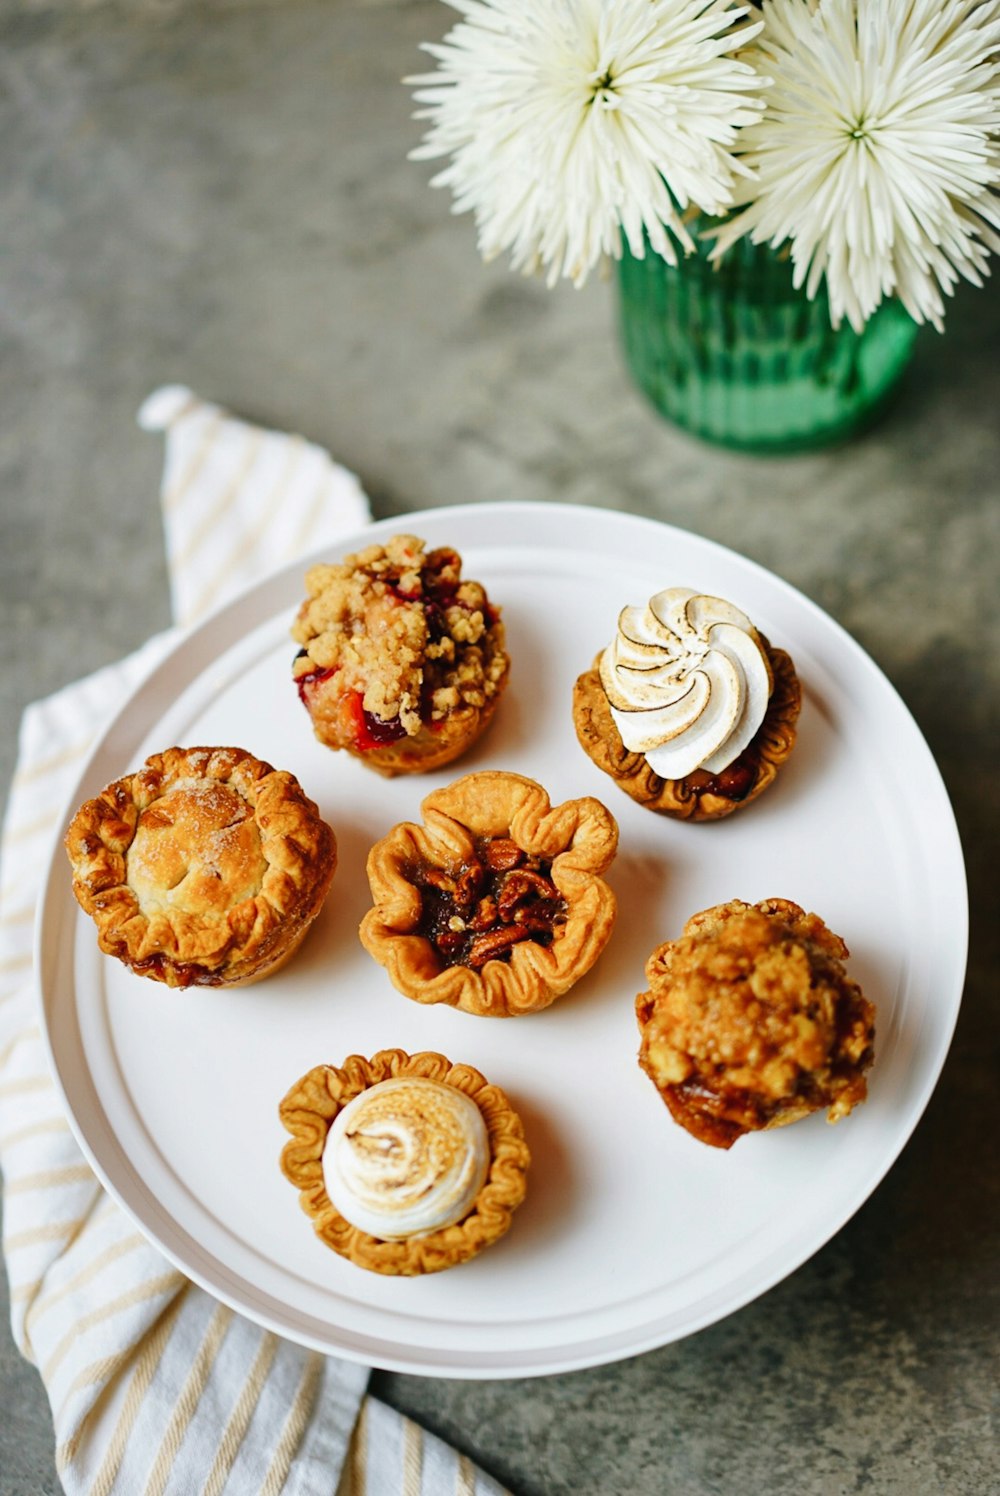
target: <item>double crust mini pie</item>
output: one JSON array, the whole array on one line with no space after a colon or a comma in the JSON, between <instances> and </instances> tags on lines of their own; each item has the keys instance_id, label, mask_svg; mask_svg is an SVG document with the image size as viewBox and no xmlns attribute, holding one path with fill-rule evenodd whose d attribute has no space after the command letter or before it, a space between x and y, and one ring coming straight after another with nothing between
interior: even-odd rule
<instances>
[{"instance_id":1,"label":"double crust mini pie","mask_svg":"<svg viewBox=\"0 0 1000 1496\"><path fill-rule=\"evenodd\" d=\"M597 960L613 929L617 904L602 876L615 855L619 829L609 812L593 797L552 806L545 790L534 781L512 773L488 771L469 775L427 796L421 805L425 824L399 823L368 855L368 876L375 905L360 925L361 940L401 993L422 1003L445 1003L478 1015L511 1016L542 1009L571 987Z\"/></svg>"},{"instance_id":2,"label":"double crust mini pie","mask_svg":"<svg viewBox=\"0 0 1000 1496\"><path fill-rule=\"evenodd\" d=\"M325 899L337 862L335 836L292 774L276 770L240 748L172 748L150 757L140 771L117 780L78 810L65 837L76 899L97 925L100 950L121 960L135 972L172 987L245 985L275 972L297 949Z\"/></svg>"},{"instance_id":3,"label":"double crust mini pie","mask_svg":"<svg viewBox=\"0 0 1000 1496\"><path fill-rule=\"evenodd\" d=\"M635 801L659 814L696 821L720 819L751 803L771 784L794 746L802 691L790 656L772 646L741 611L725 601L683 588L671 588L655 595L646 606L623 609L614 639L574 687L573 714L578 740L591 759Z\"/></svg>"},{"instance_id":4,"label":"double crust mini pie","mask_svg":"<svg viewBox=\"0 0 1000 1496\"><path fill-rule=\"evenodd\" d=\"M867 1098L866 1073L873 1059L875 1009L842 966L848 947L820 918L790 901L774 898L752 905L736 899L689 918L680 938L654 950L645 968L650 990L638 996L635 1007L641 1035L640 1061L676 1121L701 1142L726 1149L746 1132L782 1126L825 1108L834 1123Z\"/></svg>"},{"instance_id":5,"label":"double crust mini pie","mask_svg":"<svg viewBox=\"0 0 1000 1496\"><path fill-rule=\"evenodd\" d=\"M343 749L386 776L440 768L469 748L490 723L507 681L509 665L501 617L478 582L461 579L461 557L449 547L426 551L423 541L405 534L346 557L342 564L313 566L306 575L307 596L292 628L292 637L301 647L292 671L301 699L309 711L317 739L332 749Z\"/></svg>"},{"instance_id":6,"label":"double crust mini pie","mask_svg":"<svg viewBox=\"0 0 1000 1496\"><path fill-rule=\"evenodd\" d=\"M409 1054L396 1049L379 1051L370 1059L351 1054L340 1067L319 1064L292 1086L279 1106L280 1119L292 1138L281 1153L282 1172L300 1190L300 1203L324 1244L358 1266L387 1275L411 1276L443 1270L470 1259L505 1234L525 1193L530 1156L521 1122L502 1091L471 1066L454 1064L437 1052Z\"/></svg>"}]
</instances>

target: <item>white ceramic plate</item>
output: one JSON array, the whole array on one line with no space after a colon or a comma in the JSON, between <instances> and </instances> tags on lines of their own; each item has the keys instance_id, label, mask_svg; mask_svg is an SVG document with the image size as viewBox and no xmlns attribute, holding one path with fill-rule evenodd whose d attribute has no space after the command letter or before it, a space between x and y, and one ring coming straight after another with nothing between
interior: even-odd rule
<instances>
[{"instance_id":1,"label":"white ceramic plate","mask_svg":"<svg viewBox=\"0 0 1000 1496\"><path fill-rule=\"evenodd\" d=\"M341 859L330 898L300 954L280 975L247 990L168 990L99 955L91 922L76 910L62 849L55 848L40 921L38 956L45 1025L55 1070L82 1146L109 1190L164 1253L213 1294L274 1330L321 1350L400 1370L469 1378L540 1374L607 1362L671 1341L721 1318L786 1276L838 1230L885 1175L922 1113L947 1052L963 985L967 918L963 859L950 806L930 751L899 697L864 652L820 610L768 572L715 544L655 522L588 508L513 504L443 509L378 523L343 552L403 529L461 549L467 575L481 579L504 611L513 663L511 683L493 728L457 768L388 782L315 742L290 680L289 622L302 593L303 563L264 581L186 637L126 704L92 756L70 808L166 745L236 744L297 775L337 832ZM622 848L609 876L621 906L617 931L594 971L545 1013L492 1021L405 1000L361 947L355 930L369 903L364 867L368 847L398 819L416 819L423 794L460 773L491 765L536 777L556 801L593 793L619 817ZM697 910L730 898L788 897L819 913L851 946L850 969L877 1005L877 1055L867 1104L835 1128L820 1115L781 1132L745 1137L728 1154L699 1144L677 1127L638 1065L633 1004L648 953ZM527 1198L505 1239L469 1264L422 1280L386 1280L343 1261L317 1240L277 1162L285 1137L276 1108L288 1086L313 1065L393 1046L436 1050L476 1066L507 1091L523 1118L534 1159ZM798 747L772 790L729 821L692 827L638 808L592 765L575 740L570 707L573 680L611 636L619 608L675 583L728 597L794 658L805 690Z\"/></svg>"}]
</instances>

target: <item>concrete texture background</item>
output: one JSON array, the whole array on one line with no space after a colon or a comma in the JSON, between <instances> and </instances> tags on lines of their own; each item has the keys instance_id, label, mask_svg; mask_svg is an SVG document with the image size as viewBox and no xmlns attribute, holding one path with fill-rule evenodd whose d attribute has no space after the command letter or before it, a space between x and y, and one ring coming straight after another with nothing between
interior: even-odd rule
<instances>
[{"instance_id":1,"label":"concrete texture background","mask_svg":"<svg viewBox=\"0 0 1000 1496\"><path fill-rule=\"evenodd\" d=\"M156 385L175 379L251 418L304 432L360 474L380 516L443 503L513 497L600 504L663 518L744 551L799 587L855 634L900 690L936 753L955 805L971 873L973 938L968 987L953 1049L927 1113L901 1159L869 1202L822 1252L764 1298L693 1338L615 1366L528 1382L470 1383L376 1373L373 1389L470 1453L520 1496L728 1496L732 1493L809 1496L982 1496L997 1491L998 1184L995 851L1000 824L998 787L997 378L998 285L957 295L944 339L925 332L895 407L869 435L821 455L766 461L714 451L664 424L627 383L616 346L611 287L547 290L477 261L472 227L425 185L430 171L405 160L419 133L401 77L424 66L417 43L442 36L452 14L436 3L23 3L0 0L0 316L0 785L13 769L17 718L24 703L126 652L169 621L157 502L162 444L136 430L134 411ZM5 1311L0 1337L0 1491L9 1496L56 1492L48 1411L36 1374L11 1347Z\"/></svg>"}]
</instances>

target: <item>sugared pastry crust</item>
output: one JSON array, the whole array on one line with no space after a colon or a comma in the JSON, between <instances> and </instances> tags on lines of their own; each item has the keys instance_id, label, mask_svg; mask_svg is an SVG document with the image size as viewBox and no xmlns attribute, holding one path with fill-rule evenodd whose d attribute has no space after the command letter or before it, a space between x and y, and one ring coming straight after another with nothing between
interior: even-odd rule
<instances>
[{"instance_id":1,"label":"sugared pastry crust","mask_svg":"<svg viewBox=\"0 0 1000 1496\"><path fill-rule=\"evenodd\" d=\"M660 814L697 821L721 819L753 801L771 784L794 746L802 693L790 656L767 640L739 610L721 600L674 587L654 596L646 607L623 609L615 639L576 681L572 711L578 739L590 758L635 801Z\"/></svg>"},{"instance_id":2,"label":"sugared pastry crust","mask_svg":"<svg viewBox=\"0 0 1000 1496\"><path fill-rule=\"evenodd\" d=\"M746 1132L785 1125L826 1107L831 1123L845 1116L868 1095L865 1074L873 1060L874 1008L842 966L848 947L819 918L786 899L769 899L753 905L736 900L706 910L689 919L680 938L653 951L645 970L651 988L636 999L636 1011L641 1035L640 1064L653 1081L675 1120L701 1141L725 1149Z\"/></svg>"},{"instance_id":3,"label":"sugared pastry crust","mask_svg":"<svg viewBox=\"0 0 1000 1496\"><path fill-rule=\"evenodd\" d=\"M245 985L277 970L297 949L324 900L336 867L336 838L292 774L278 771L240 748L173 748L148 758L142 770L114 782L78 810L65 837L76 899L97 924L100 948L142 974L172 987Z\"/></svg>"},{"instance_id":4,"label":"sugared pastry crust","mask_svg":"<svg viewBox=\"0 0 1000 1496\"><path fill-rule=\"evenodd\" d=\"M386 968L396 989L421 1003L445 1003L481 1016L511 1016L542 1009L571 987L597 960L613 929L617 903L601 876L616 855L618 828L610 813L593 797L553 806L541 785L516 774L488 770L465 777L427 796L421 805L425 824L400 823L370 850L367 872L375 904L362 921L360 933L365 948Z\"/></svg>"},{"instance_id":5,"label":"sugared pastry crust","mask_svg":"<svg viewBox=\"0 0 1000 1496\"><path fill-rule=\"evenodd\" d=\"M307 596L292 628L293 639L302 646L292 670L301 698L310 713L317 738L331 749L344 749L384 775L431 771L453 760L479 737L491 720L507 680L509 665L500 615L479 583L461 579L461 557L448 547L426 552L423 540L401 534L346 558L342 564L313 566L306 575Z\"/></svg>"},{"instance_id":6,"label":"sugared pastry crust","mask_svg":"<svg viewBox=\"0 0 1000 1496\"><path fill-rule=\"evenodd\" d=\"M370 1060L353 1054L340 1067L321 1065L309 1071L289 1091L278 1109L283 1124L292 1137L281 1155L281 1170L300 1191L300 1202L321 1241L358 1266L387 1275L411 1276L443 1270L473 1257L508 1231L512 1214L524 1197L530 1156L520 1121L503 1092L471 1066L453 1065L440 1053L409 1054L396 1049L377 1052ZM346 1207L386 1232L380 1236L351 1222L331 1203L328 1181ZM349 1106L352 1110L344 1126L337 1121ZM435 1225L436 1212L449 1223Z\"/></svg>"}]
</instances>

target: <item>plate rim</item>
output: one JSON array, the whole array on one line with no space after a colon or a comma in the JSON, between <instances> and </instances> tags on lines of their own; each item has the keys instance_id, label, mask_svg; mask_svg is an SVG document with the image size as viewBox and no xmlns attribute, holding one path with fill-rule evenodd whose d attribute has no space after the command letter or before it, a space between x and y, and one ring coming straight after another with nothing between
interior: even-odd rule
<instances>
[{"instance_id":1,"label":"plate rim","mask_svg":"<svg viewBox=\"0 0 1000 1496\"><path fill-rule=\"evenodd\" d=\"M512 501L442 505L385 517L308 550L241 587L193 625L168 631L163 650L140 675L119 708L105 719L63 805L45 860L34 933L35 990L43 1044L51 1073L76 1141L106 1190L156 1249L209 1294L271 1331L321 1352L403 1373L469 1379L501 1379L581 1370L642 1353L695 1333L739 1310L792 1274L836 1235L876 1190L895 1163L926 1110L950 1050L961 1005L967 964L969 923L967 874L959 830L943 776L922 730L901 695L874 659L836 619L778 574L733 548L667 521L600 506ZM443 1352L440 1364L387 1350L373 1361L374 1335L365 1336L367 1347L341 1344L296 1327L201 1271L154 1228L123 1195L76 1114L50 1029L45 977L60 938L73 939L76 909L62 861L64 828L83 797L98 791L87 788L96 761L107 755L146 692L155 692L157 681L186 649L194 649L224 616L238 614L248 601L331 554L341 555L385 536L446 519L461 526L490 520L536 518L542 513L551 518L604 523L635 532L655 531L660 538L678 535L746 569L808 614L843 647L906 717L938 792L938 835L946 837L957 880L950 879L952 896L962 920L952 927L950 1005L936 1054L927 1066L909 1116L880 1155L874 1175L823 1228L790 1267L780 1252L776 1265L732 1293L714 1290L705 1309L676 1333L663 1333L663 1319L649 1325L643 1335L630 1330L598 1336L583 1353L572 1346L561 1356L544 1351L498 1366L494 1352L478 1358L473 1352ZM224 1272L254 1290L241 1273L221 1262ZM194 1242L187 1227L171 1219L175 1231ZM238 641L229 639L213 655L221 658ZM262 609L256 624L263 624L274 615ZM272 1293L258 1288L257 1295L273 1301ZM460 542L467 547L477 544L471 535ZM725 1301L721 1309L711 1303L721 1295ZM138 729L140 743L149 726ZM629 1345L615 1345L624 1335ZM115 1134L105 1115L109 1136Z\"/></svg>"}]
</instances>

